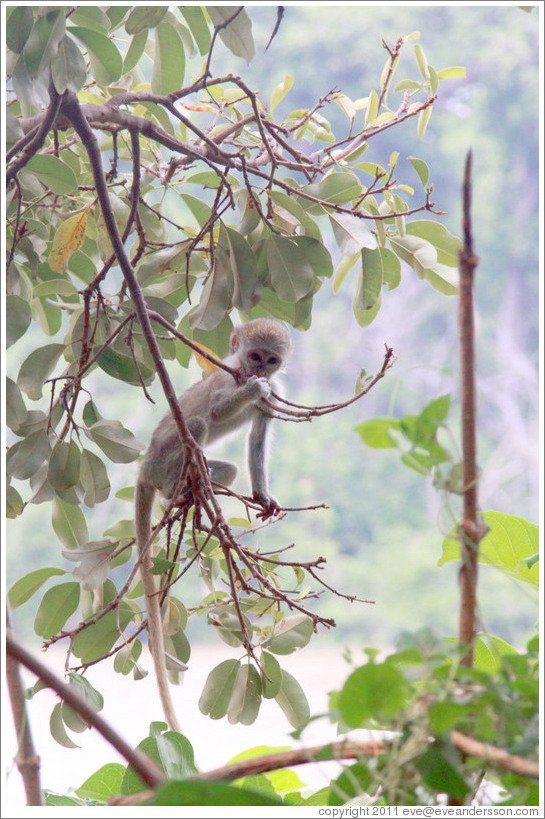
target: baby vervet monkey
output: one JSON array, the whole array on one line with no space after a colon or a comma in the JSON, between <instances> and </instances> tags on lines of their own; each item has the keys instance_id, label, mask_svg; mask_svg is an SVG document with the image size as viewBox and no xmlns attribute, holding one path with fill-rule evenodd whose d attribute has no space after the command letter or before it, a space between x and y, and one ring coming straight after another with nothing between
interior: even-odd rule
<instances>
[{"instance_id":1,"label":"baby vervet monkey","mask_svg":"<svg viewBox=\"0 0 545 819\"><path fill-rule=\"evenodd\" d=\"M224 362L239 374L239 381L228 372L219 368L183 393L179 400L179 405L191 434L202 448L247 423L251 424L248 439L248 463L253 496L270 514L279 508L278 502L268 492L266 436L271 417L259 410L260 401L270 395L273 375L286 363L291 347L290 337L284 326L277 321L259 318L235 328L230 338L230 355ZM141 464L135 492L135 523L137 548L142 559L141 574L146 601L149 635L160 696L166 718L171 730L180 731L173 708L168 687L162 626L157 586L151 571L151 510L156 490L168 499L172 498L185 462L184 450L177 425L169 412L156 428ZM230 486L237 474L236 465L225 461L207 460L211 481Z\"/></svg>"}]
</instances>

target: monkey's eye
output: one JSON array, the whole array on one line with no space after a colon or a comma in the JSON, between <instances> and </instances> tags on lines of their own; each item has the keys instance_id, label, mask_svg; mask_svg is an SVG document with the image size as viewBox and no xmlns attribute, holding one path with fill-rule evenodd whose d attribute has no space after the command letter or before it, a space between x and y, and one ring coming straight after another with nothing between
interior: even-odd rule
<instances>
[{"instance_id":1,"label":"monkey's eye","mask_svg":"<svg viewBox=\"0 0 545 819\"><path fill-rule=\"evenodd\" d=\"M258 353L254 352L250 352L248 356L249 360L253 361L253 362L261 364L262 362L261 357Z\"/></svg>"},{"instance_id":2,"label":"monkey's eye","mask_svg":"<svg viewBox=\"0 0 545 819\"><path fill-rule=\"evenodd\" d=\"M274 366L278 364L279 360L276 356L272 356L268 358L267 363L269 365Z\"/></svg>"}]
</instances>

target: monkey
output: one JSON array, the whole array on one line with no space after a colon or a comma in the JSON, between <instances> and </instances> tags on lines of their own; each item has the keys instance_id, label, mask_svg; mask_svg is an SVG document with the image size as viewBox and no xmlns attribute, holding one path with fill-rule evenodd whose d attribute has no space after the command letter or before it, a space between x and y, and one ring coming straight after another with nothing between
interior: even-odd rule
<instances>
[{"instance_id":1,"label":"monkey","mask_svg":"<svg viewBox=\"0 0 545 819\"><path fill-rule=\"evenodd\" d=\"M177 400L192 437L202 448L246 424L250 424L247 446L248 466L254 500L261 504L267 516L279 511L278 501L269 493L267 467L267 434L271 417L259 410L260 402L271 394L271 378L285 363L291 351L291 341L287 329L276 320L257 318L234 329L230 338L230 354L223 362L237 372L238 378L219 367L202 380L189 387ZM135 521L136 543L141 562L140 570L146 603L150 643L161 702L170 729L180 732L169 692L165 658L165 652L158 593L154 577L151 573L151 509L157 490L168 500L174 496L185 461L184 449L173 415L168 413L157 426L140 466L135 493ZM229 487L237 477L237 467L230 462L206 459L211 481Z\"/></svg>"}]
</instances>

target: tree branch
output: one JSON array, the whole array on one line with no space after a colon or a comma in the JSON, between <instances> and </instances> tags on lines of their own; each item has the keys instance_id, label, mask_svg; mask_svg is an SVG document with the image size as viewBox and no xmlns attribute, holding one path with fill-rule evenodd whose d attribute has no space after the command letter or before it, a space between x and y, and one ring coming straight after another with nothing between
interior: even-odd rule
<instances>
[{"instance_id":1,"label":"tree branch","mask_svg":"<svg viewBox=\"0 0 545 819\"><path fill-rule=\"evenodd\" d=\"M143 780L152 787L160 785L165 779L164 774L159 769L154 762L137 749L132 749L89 704L82 696L68 685L60 680L40 661L34 657L8 634L6 640L7 655L23 665L36 676L93 727L112 745Z\"/></svg>"},{"instance_id":2,"label":"tree branch","mask_svg":"<svg viewBox=\"0 0 545 819\"><path fill-rule=\"evenodd\" d=\"M459 268L460 274L459 297L460 372L461 384L463 475L463 519L459 531L461 555L461 566L459 576L460 590L459 643L463 653L461 663L468 667L472 666L476 627L478 556L479 544L486 531L478 515L477 488L475 377L474 304L474 272L478 262L477 258L473 253L470 206L471 202L471 150L466 160L463 189L463 223L464 243L459 254Z\"/></svg>"}]
</instances>

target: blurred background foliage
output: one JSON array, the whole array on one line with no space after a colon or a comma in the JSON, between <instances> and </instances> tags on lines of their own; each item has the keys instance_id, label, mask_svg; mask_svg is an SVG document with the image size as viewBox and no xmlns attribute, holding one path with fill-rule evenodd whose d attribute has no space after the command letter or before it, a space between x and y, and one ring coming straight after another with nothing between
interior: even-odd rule
<instances>
[{"instance_id":1,"label":"blurred background foliage","mask_svg":"<svg viewBox=\"0 0 545 819\"><path fill-rule=\"evenodd\" d=\"M249 6L258 52L249 68L218 44L212 65L213 74L237 73L266 100L286 73L296 78L280 113L313 106L318 98L335 87L355 100L376 87L387 55L381 45L418 29L429 63L437 69L452 65L465 65L468 77L443 83L425 138L418 140L414 122L386 132L370 143L364 159L386 164L392 150L401 150L398 178L408 179L414 171L401 160L412 154L429 163L436 207L448 213L440 218L453 234L461 231L461 178L466 151L472 147L474 159L473 198L474 243L481 262L477 270L479 459L482 471L480 506L538 520L538 15L513 6L310 5L287 6L279 33L264 54L276 16L276 6ZM272 491L286 507L326 502L330 509L293 514L259 534L259 543L270 548L295 544L290 559L328 558L324 578L335 587L376 602L372 605L351 604L328 593L313 604L322 615L335 617L339 629L319 638L356 647L374 644L389 647L400 632L431 625L440 636L456 634L458 597L455 563L437 568L444 533L451 528L460 510L425 479L401 464L398 452L365 448L353 427L374 416L418 413L432 398L451 392L455 403L449 421L453 440L459 440L458 391L457 299L440 295L405 268L401 287L385 295L381 312L370 328L361 329L352 316L350 287L334 296L328 281L316 297L312 325L306 333L294 333L295 355L284 379L286 396L299 403L324 404L349 398L363 366L370 375L381 367L385 343L394 348L398 363L368 396L348 409L304 424L277 423L271 469ZM481 569L481 611L484 629L522 648L537 620L536 596L493 568ZM28 508L19 520L9 522L11 546L19 555L9 561L7 584L33 568L61 564L60 547L40 506ZM116 393L97 371L87 382L107 418L119 417L142 441L147 441L165 404L157 383L150 391L157 407L147 403L141 392L118 381ZM131 506L114 498L86 513L92 538L121 518L132 517ZM200 374L193 364L188 373L171 363L171 374L180 392ZM322 111L338 134L346 128L344 114L334 103ZM18 611L18 626L32 640L32 601ZM135 464L112 470L113 487L126 484L126 468L136 471ZM24 338L8 351L8 363L24 359ZM242 445L240 439L226 445L233 457L242 460ZM415 60L409 47L401 60ZM244 475L238 487L247 489Z\"/></svg>"}]
</instances>

